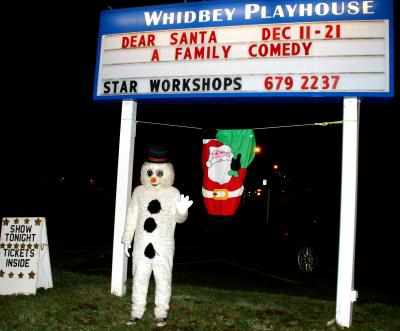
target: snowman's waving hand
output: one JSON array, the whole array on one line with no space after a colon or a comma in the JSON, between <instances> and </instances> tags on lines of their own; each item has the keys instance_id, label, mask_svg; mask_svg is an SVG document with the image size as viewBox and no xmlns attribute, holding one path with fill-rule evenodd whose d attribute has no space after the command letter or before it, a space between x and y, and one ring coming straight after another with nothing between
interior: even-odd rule
<instances>
[{"instance_id":1,"label":"snowman's waving hand","mask_svg":"<svg viewBox=\"0 0 400 331\"><path fill-rule=\"evenodd\" d=\"M185 196L182 194L181 196L180 194L180 199L178 199L175 203L176 208L178 213L182 215L186 214L188 211L188 210L193 203L193 201L191 200L189 200L189 196Z\"/></svg>"}]
</instances>

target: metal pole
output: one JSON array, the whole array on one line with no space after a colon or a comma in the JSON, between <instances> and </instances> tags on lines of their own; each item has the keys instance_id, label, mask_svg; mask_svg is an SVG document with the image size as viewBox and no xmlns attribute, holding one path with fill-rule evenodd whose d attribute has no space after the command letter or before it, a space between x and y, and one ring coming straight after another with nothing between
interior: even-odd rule
<instances>
[{"instance_id":1,"label":"metal pole","mask_svg":"<svg viewBox=\"0 0 400 331\"><path fill-rule=\"evenodd\" d=\"M344 98L343 107L343 129L342 152L342 173L341 196L340 229L339 250L338 271L337 288L336 311L336 322L341 326L350 327L352 323L352 316L353 304L357 299L358 292L354 290L354 272L355 250L356 227L357 205L358 153L358 140L360 99L354 97L349 98Z\"/></svg>"},{"instance_id":2,"label":"metal pole","mask_svg":"<svg viewBox=\"0 0 400 331\"><path fill-rule=\"evenodd\" d=\"M111 293L118 296L123 296L126 292L127 266L128 260L124 253L124 249L121 240L124 229L127 209L129 204L132 192L132 177L136 128L137 103L132 100L122 100L120 136L116 196L114 230L113 253L112 266Z\"/></svg>"}]
</instances>

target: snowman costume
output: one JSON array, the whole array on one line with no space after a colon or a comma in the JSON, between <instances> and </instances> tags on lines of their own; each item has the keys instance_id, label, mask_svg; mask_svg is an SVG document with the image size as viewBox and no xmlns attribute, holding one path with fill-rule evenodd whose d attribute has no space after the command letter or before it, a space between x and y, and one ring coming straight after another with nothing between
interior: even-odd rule
<instances>
[{"instance_id":1,"label":"snowman costume","mask_svg":"<svg viewBox=\"0 0 400 331\"><path fill-rule=\"evenodd\" d=\"M132 256L133 281L132 294L132 321L136 322L144 315L149 282L152 273L154 274L155 284L155 307L154 312L158 327L164 325L168 314L171 293L172 271L175 242L174 235L176 223L182 223L187 219L188 209L193 203L188 196L184 197L176 188L172 186L175 176L173 166L167 159L165 150L158 148L152 148L148 159L142 166L140 176L141 185L134 189L128 211L122 240L125 249L125 253L128 257L133 237L134 241Z\"/></svg>"}]
</instances>

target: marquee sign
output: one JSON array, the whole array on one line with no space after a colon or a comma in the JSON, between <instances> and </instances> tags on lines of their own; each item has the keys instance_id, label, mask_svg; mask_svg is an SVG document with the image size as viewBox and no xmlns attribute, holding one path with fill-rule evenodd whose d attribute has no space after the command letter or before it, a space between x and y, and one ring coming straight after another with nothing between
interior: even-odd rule
<instances>
[{"instance_id":1,"label":"marquee sign","mask_svg":"<svg viewBox=\"0 0 400 331\"><path fill-rule=\"evenodd\" d=\"M393 96L394 83L393 74L393 0L300 2L289 0L271 0L269 1L201 2L103 11L101 15L94 92L94 100L135 98L136 99L155 98L206 97L333 96L362 96L385 97Z\"/></svg>"}]
</instances>

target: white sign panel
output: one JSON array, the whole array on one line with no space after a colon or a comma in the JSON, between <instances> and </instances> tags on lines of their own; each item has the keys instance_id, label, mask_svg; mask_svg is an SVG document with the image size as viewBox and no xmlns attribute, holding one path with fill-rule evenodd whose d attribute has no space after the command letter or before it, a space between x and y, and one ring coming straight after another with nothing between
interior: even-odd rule
<instances>
[{"instance_id":1,"label":"white sign panel","mask_svg":"<svg viewBox=\"0 0 400 331\"><path fill-rule=\"evenodd\" d=\"M50 288L53 287L47 238L46 222L45 218L34 217L21 218L17 217L2 218L2 224L0 242L0 295L17 294L35 294L38 287Z\"/></svg>"},{"instance_id":2,"label":"white sign panel","mask_svg":"<svg viewBox=\"0 0 400 331\"><path fill-rule=\"evenodd\" d=\"M131 15L143 15L145 28L153 30L101 34L98 57L98 71L96 75L95 98L102 99L132 96L137 98L179 96L269 96L346 95L387 96L391 94L390 37L390 19L371 19L376 10L375 5L377 1L364 1L362 20L337 20L343 17L328 15L332 20L316 15L309 17L310 21L275 23L272 17L263 24L252 24L252 17L260 7L244 5L244 19L248 19L245 25L232 25L237 11L231 8L225 12L225 18L231 25L226 26L187 28L185 23L195 19L195 11L191 10L171 12L168 17L162 10L135 12ZM216 14L215 23L221 23L223 17ZM207 20L209 26L213 17L211 13ZM165 30L171 23L174 28ZM241 4L235 3L236 8Z\"/></svg>"}]
</instances>

